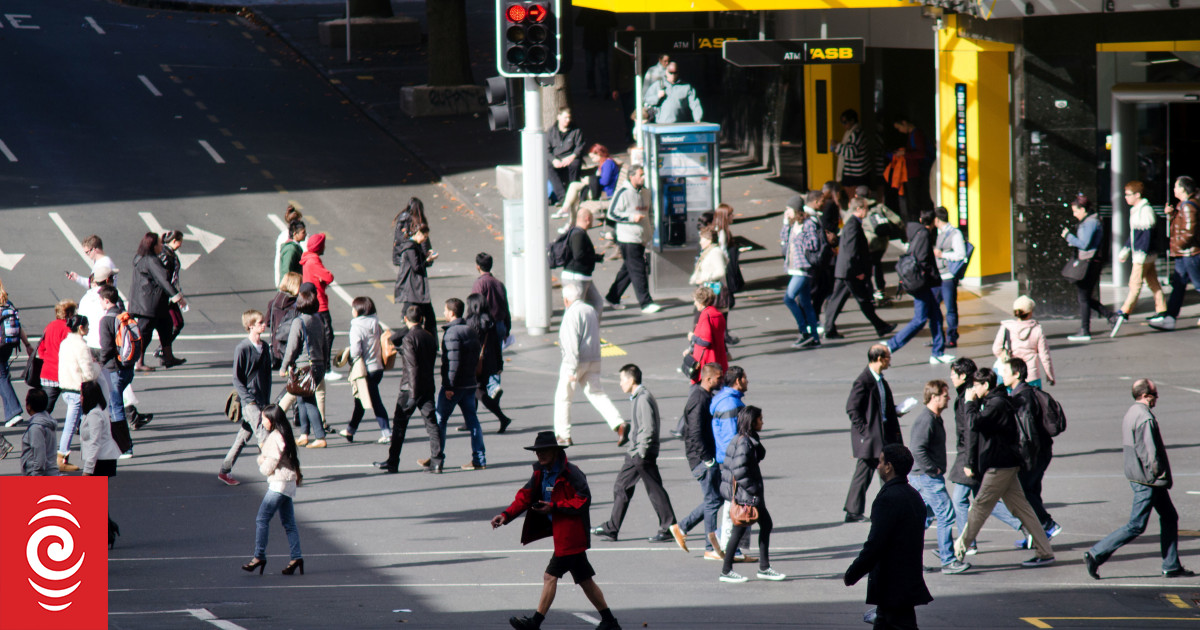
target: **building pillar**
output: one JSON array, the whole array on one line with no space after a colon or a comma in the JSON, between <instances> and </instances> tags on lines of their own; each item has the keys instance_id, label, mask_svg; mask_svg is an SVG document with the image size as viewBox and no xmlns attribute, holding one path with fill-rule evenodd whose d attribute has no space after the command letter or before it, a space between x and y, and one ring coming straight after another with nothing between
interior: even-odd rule
<instances>
[{"instance_id":1,"label":"building pillar","mask_svg":"<svg viewBox=\"0 0 1200 630\"><path fill-rule=\"evenodd\" d=\"M830 144L841 141L844 131L840 121L842 111L852 108L861 113L859 65L804 65L805 144L807 184L810 189L819 189L824 183L835 179L837 155L830 150Z\"/></svg>"}]
</instances>

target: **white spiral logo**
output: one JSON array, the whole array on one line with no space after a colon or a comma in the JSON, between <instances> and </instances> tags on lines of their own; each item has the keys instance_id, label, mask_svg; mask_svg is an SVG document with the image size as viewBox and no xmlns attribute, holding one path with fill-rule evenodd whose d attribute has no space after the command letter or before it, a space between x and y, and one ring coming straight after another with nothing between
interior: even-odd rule
<instances>
[{"instance_id":1,"label":"white spiral logo","mask_svg":"<svg viewBox=\"0 0 1200 630\"><path fill-rule=\"evenodd\" d=\"M85 554L81 553L77 562L68 569L62 570L51 569L46 566L39 554L42 542L49 537L53 540L46 547L45 555L50 560L57 564L68 563L74 551L74 542L71 532L58 524L43 524L32 534L28 541L26 549L27 561L33 572L39 577L49 582L65 582L70 580L79 570L83 564ZM44 519L59 519L72 523L78 531L81 525L70 512L64 509L55 507L43 509L31 518L28 524ZM43 596L52 600L63 600L81 586L81 580L65 588L52 589L28 579L31 586ZM72 604L69 600L62 604L51 604L39 600L38 604L48 611L56 612L64 610ZM59 495L46 495L36 503L61 502L70 505L70 501Z\"/></svg>"}]
</instances>

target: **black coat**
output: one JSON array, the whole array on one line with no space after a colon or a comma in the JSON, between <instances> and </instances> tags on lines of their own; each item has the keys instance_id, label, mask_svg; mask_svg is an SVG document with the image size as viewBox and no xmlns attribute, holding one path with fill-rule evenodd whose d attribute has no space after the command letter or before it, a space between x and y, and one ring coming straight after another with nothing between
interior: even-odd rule
<instances>
[{"instance_id":1,"label":"black coat","mask_svg":"<svg viewBox=\"0 0 1200 630\"><path fill-rule=\"evenodd\" d=\"M180 292L171 282L169 272L161 259L154 255L147 256L134 256L133 263L132 284L129 299L128 313L136 316L152 317L164 312L167 306L167 300Z\"/></svg>"},{"instance_id":2,"label":"black coat","mask_svg":"<svg viewBox=\"0 0 1200 630\"><path fill-rule=\"evenodd\" d=\"M965 398L964 393L965 387L958 389L958 396L955 401L954 407L956 438L956 456L954 461L948 469L946 476L950 481L977 489L981 481L978 477L972 478L965 475L963 468L967 466L969 453L974 447L964 409Z\"/></svg>"},{"instance_id":3,"label":"black coat","mask_svg":"<svg viewBox=\"0 0 1200 630\"><path fill-rule=\"evenodd\" d=\"M476 388L477 382L475 370L480 356L481 344L474 331L461 317L443 327L442 344L441 348L442 360L441 372L442 378L442 388L450 390L456 390L464 388Z\"/></svg>"},{"instance_id":4,"label":"black coat","mask_svg":"<svg viewBox=\"0 0 1200 630\"><path fill-rule=\"evenodd\" d=\"M571 254L571 259L564 265L564 270L588 276L593 274L596 263L596 255L593 243L585 230L572 225L568 238L568 244Z\"/></svg>"},{"instance_id":5,"label":"black coat","mask_svg":"<svg viewBox=\"0 0 1200 630\"><path fill-rule=\"evenodd\" d=\"M739 434L732 439L727 447L724 460L721 465L722 480L720 490L721 494L726 500L735 499L738 504L754 506L765 506L765 487L759 463L765 456L765 448L760 442L757 434L745 435ZM736 497L730 497L733 480L737 482Z\"/></svg>"},{"instance_id":6,"label":"black coat","mask_svg":"<svg viewBox=\"0 0 1200 630\"><path fill-rule=\"evenodd\" d=\"M403 371L400 390L408 392L413 398L425 400L436 397L436 388L434 376L437 351L437 343L432 334L420 326L410 329L401 328L394 332L392 338L393 344L398 346ZM399 343L395 340L402 335Z\"/></svg>"},{"instance_id":7,"label":"black coat","mask_svg":"<svg viewBox=\"0 0 1200 630\"><path fill-rule=\"evenodd\" d=\"M684 414L683 437L685 444L685 451L689 468L694 468L704 461L712 461L715 457L715 445L712 427L712 415L710 409L712 397L712 393L697 384L693 384L685 405Z\"/></svg>"},{"instance_id":8,"label":"black coat","mask_svg":"<svg viewBox=\"0 0 1200 630\"><path fill-rule=\"evenodd\" d=\"M409 239L403 239L394 246L392 262L399 267L394 293L395 303L400 306L407 303L424 304L431 303L427 273L428 264L426 260L428 254L422 246Z\"/></svg>"},{"instance_id":9,"label":"black coat","mask_svg":"<svg viewBox=\"0 0 1200 630\"><path fill-rule=\"evenodd\" d=\"M846 220L842 230L840 244L835 264L834 273L835 278L843 279L855 277L867 273L869 268L868 243L862 228L861 221L857 216L852 215Z\"/></svg>"},{"instance_id":10,"label":"black coat","mask_svg":"<svg viewBox=\"0 0 1200 630\"><path fill-rule=\"evenodd\" d=\"M994 469L1020 467L1021 460L1018 448L1018 431L1010 400L1004 387L996 386L983 399L964 402L964 413L974 438L975 448L968 452L968 466L980 480L987 470Z\"/></svg>"},{"instance_id":11,"label":"black coat","mask_svg":"<svg viewBox=\"0 0 1200 630\"><path fill-rule=\"evenodd\" d=\"M937 259L934 254L933 247L935 232L917 222L908 222L907 227L908 245L908 253L912 254L925 279L926 287L940 286L940 275L937 268Z\"/></svg>"},{"instance_id":12,"label":"black coat","mask_svg":"<svg viewBox=\"0 0 1200 630\"><path fill-rule=\"evenodd\" d=\"M923 554L926 507L919 493L909 485L906 477L897 477L885 483L873 502L871 510L871 530L861 552L846 571L846 583L854 584L869 572L866 603L886 607L903 607L927 604L933 600L923 579Z\"/></svg>"},{"instance_id":13,"label":"black coat","mask_svg":"<svg viewBox=\"0 0 1200 630\"><path fill-rule=\"evenodd\" d=\"M883 381L886 399L881 401L875 379L868 367L858 376L853 385L847 401L846 410L851 423L852 448L854 457L860 459L871 459L878 458L884 446L891 443L904 444L892 393L885 379Z\"/></svg>"}]
</instances>

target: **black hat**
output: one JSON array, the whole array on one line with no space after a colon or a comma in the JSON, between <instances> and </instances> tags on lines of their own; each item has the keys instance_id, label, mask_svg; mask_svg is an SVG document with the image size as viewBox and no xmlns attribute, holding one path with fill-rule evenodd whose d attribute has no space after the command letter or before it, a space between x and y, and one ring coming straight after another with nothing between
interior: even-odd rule
<instances>
[{"instance_id":1,"label":"black hat","mask_svg":"<svg viewBox=\"0 0 1200 630\"><path fill-rule=\"evenodd\" d=\"M788 199L788 201L785 207L789 207L796 211L801 211L804 206L803 197L800 195L796 195Z\"/></svg>"},{"instance_id":2,"label":"black hat","mask_svg":"<svg viewBox=\"0 0 1200 630\"><path fill-rule=\"evenodd\" d=\"M566 446L560 445L553 431L540 431L537 435L533 446L523 447L527 450L535 451L550 448L566 448Z\"/></svg>"}]
</instances>

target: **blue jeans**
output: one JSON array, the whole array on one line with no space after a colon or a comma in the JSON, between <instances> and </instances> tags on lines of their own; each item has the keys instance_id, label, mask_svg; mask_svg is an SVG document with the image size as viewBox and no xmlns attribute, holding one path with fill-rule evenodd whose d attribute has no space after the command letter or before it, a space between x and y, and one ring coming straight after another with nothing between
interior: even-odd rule
<instances>
[{"instance_id":1,"label":"blue jeans","mask_svg":"<svg viewBox=\"0 0 1200 630\"><path fill-rule=\"evenodd\" d=\"M366 377L361 384L365 385L376 419L378 425L385 436L390 436L390 422L385 408L379 393L379 386L383 377L383 370L368 371ZM355 396L353 402L353 410L346 430L352 435L356 433L360 423L366 413L359 396Z\"/></svg>"},{"instance_id":2,"label":"blue jeans","mask_svg":"<svg viewBox=\"0 0 1200 630\"><path fill-rule=\"evenodd\" d=\"M501 373L497 372L489 377L486 388L489 396L495 398L497 393L501 388ZM508 329L503 322L495 322L495 329L502 348L503 344L509 333Z\"/></svg>"},{"instance_id":3,"label":"blue jeans","mask_svg":"<svg viewBox=\"0 0 1200 630\"><path fill-rule=\"evenodd\" d=\"M690 471L700 484L703 495L703 501L678 524L685 534L703 520L706 534L717 531L718 514L723 504L719 489L721 479L720 466L715 464L711 467L707 466L702 462ZM706 538L706 551L712 551L712 545Z\"/></svg>"},{"instance_id":4,"label":"blue jeans","mask_svg":"<svg viewBox=\"0 0 1200 630\"><path fill-rule=\"evenodd\" d=\"M975 496L977 490L965 485L955 483L952 498L956 521L959 525L959 535L966 527L971 498ZM1001 500L996 503L991 515L1018 532L1021 528L1021 522L1012 514Z\"/></svg>"},{"instance_id":5,"label":"blue jeans","mask_svg":"<svg viewBox=\"0 0 1200 630\"><path fill-rule=\"evenodd\" d=\"M941 279L941 285L932 289L933 293L939 304L945 303L946 307L945 318L946 332L949 342L956 343L958 339L958 307L957 303L958 283L958 278Z\"/></svg>"},{"instance_id":6,"label":"blue jeans","mask_svg":"<svg viewBox=\"0 0 1200 630\"><path fill-rule=\"evenodd\" d=\"M1117 549L1144 533L1152 509L1158 512L1160 523L1160 543L1163 571L1170 571L1182 568L1177 553L1178 523L1178 514L1170 498L1168 489L1163 487L1152 487L1130 482L1133 493L1133 500L1130 519L1128 523L1122 526L1094 545L1089 551L1099 563L1105 562Z\"/></svg>"},{"instance_id":7,"label":"blue jeans","mask_svg":"<svg viewBox=\"0 0 1200 630\"><path fill-rule=\"evenodd\" d=\"M888 349L894 352L901 348L910 340L928 323L933 337L933 343L932 356L938 357L944 354L944 340L942 328L942 316L941 311L931 289L927 288L911 294L914 300L914 314L912 320L899 332L887 342Z\"/></svg>"},{"instance_id":8,"label":"blue jeans","mask_svg":"<svg viewBox=\"0 0 1200 630\"><path fill-rule=\"evenodd\" d=\"M0 346L0 398L3 402L4 414L3 420L8 420L21 415L23 408L11 384L10 367L9 363L13 352L18 346L14 344Z\"/></svg>"},{"instance_id":9,"label":"blue jeans","mask_svg":"<svg viewBox=\"0 0 1200 630\"><path fill-rule=\"evenodd\" d=\"M57 453L69 454L75 431L79 424L81 417L81 393L64 390L62 393L62 397L67 406L63 429Z\"/></svg>"},{"instance_id":10,"label":"blue jeans","mask_svg":"<svg viewBox=\"0 0 1200 630\"><path fill-rule=\"evenodd\" d=\"M791 275L785 294L785 304L795 320L800 333L811 336L817 336L818 319L812 303L811 290L812 278L807 275Z\"/></svg>"},{"instance_id":11,"label":"blue jeans","mask_svg":"<svg viewBox=\"0 0 1200 630\"><path fill-rule=\"evenodd\" d=\"M926 475L909 475L909 482L921 495L926 505L932 509L937 521L938 550L942 565L950 564L954 559L952 527L956 518L954 507L947 491L943 475L932 476Z\"/></svg>"},{"instance_id":12,"label":"blue jeans","mask_svg":"<svg viewBox=\"0 0 1200 630\"><path fill-rule=\"evenodd\" d=\"M125 422L126 420L123 398L123 390L133 381L134 371L132 367L119 368L115 371L109 371L105 373L108 379L110 394L109 410L112 422Z\"/></svg>"},{"instance_id":13,"label":"blue jeans","mask_svg":"<svg viewBox=\"0 0 1200 630\"><path fill-rule=\"evenodd\" d=\"M447 398L445 389L441 390L437 396L436 409L440 447L444 449L446 429L448 420L456 405L461 410L465 423L470 431L472 454L472 463L479 465L486 465L485 446L482 432L477 415L476 386L454 389L452 398ZM439 449L437 462L444 461L444 450Z\"/></svg>"},{"instance_id":14,"label":"blue jeans","mask_svg":"<svg viewBox=\"0 0 1200 630\"><path fill-rule=\"evenodd\" d=\"M314 396L302 397L297 399L297 413L300 424L300 432L304 435L309 435L313 439L324 439L326 435L316 399L315 394Z\"/></svg>"},{"instance_id":15,"label":"blue jeans","mask_svg":"<svg viewBox=\"0 0 1200 630\"><path fill-rule=\"evenodd\" d=\"M302 558L299 534L294 515L294 507L292 498L272 490L268 490L265 495L257 513L256 524L254 558L265 559L269 532L269 523L277 511L280 516L280 520L287 536L290 549L290 558L294 560Z\"/></svg>"},{"instance_id":16,"label":"blue jeans","mask_svg":"<svg viewBox=\"0 0 1200 630\"><path fill-rule=\"evenodd\" d=\"M1184 257L1175 259L1174 271L1170 274L1170 285L1172 290L1168 301L1167 312L1173 317L1178 317L1181 309L1187 285L1190 281L1193 287L1200 291L1200 255Z\"/></svg>"}]
</instances>

